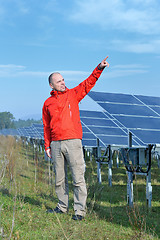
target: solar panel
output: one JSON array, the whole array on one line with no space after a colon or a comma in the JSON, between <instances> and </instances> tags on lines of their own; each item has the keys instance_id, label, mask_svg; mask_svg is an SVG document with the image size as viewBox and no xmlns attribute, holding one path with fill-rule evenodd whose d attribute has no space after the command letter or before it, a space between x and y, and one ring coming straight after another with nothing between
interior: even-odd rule
<instances>
[{"instance_id":1,"label":"solar panel","mask_svg":"<svg viewBox=\"0 0 160 240\"><path fill-rule=\"evenodd\" d=\"M152 106L151 107L154 111L160 115L160 107Z\"/></svg>"},{"instance_id":2,"label":"solar panel","mask_svg":"<svg viewBox=\"0 0 160 240\"><path fill-rule=\"evenodd\" d=\"M135 135L139 136L140 139L147 144L155 144L160 142L160 133L159 131L145 130L132 130L132 131Z\"/></svg>"},{"instance_id":3,"label":"solar panel","mask_svg":"<svg viewBox=\"0 0 160 240\"><path fill-rule=\"evenodd\" d=\"M18 128L19 135L25 137L33 138L36 139L40 139L41 137L37 130L33 127L31 126L32 127L28 127Z\"/></svg>"},{"instance_id":4,"label":"solar panel","mask_svg":"<svg viewBox=\"0 0 160 240\"><path fill-rule=\"evenodd\" d=\"M116 94L112 93L98 92L90 91L88 95L95 101L97 102L101 101L102 102L107 102L107 101L111 103L117 102L121 103L134 104L139 104L139 101L131 95L127 94Z\"/></svg>"},{"instance_id":5,"label":"solar panel","mask_svg":"<svg viewBox=\"0 0 160 240\"><path fill-rule=\"evenodd\" d=\"M109 118L104 112L80 110L80 114L82 125L83 131L83 135L82 142L83 146L92 147L90 146L94 147L97 146L97 140L98 138L100 142L100 146L106 147L109 145L120 145L118 146L124 145L128 146L128 131L125 127L121 125L116 121L115 122L113 118ZM135 145L139 145L139 139L137 143L137 138L133 138L133 144Z\"/></svg>"},{"instance_id":6,"label":"solar panel","mask_svg":"<svg viewBox=\"0 0 160 240\"><path fill-rule=\"evenodd\" d=\"M5 136L9 135L14 136L18 136L19 134L17 130L18 129L3 129L1 130L0 131L0 135L5 135Z\"/></svg>"},{"instance_id":7,"label":"solar panel","mask_svg":"<svg viewBox=\"0 0 160 240\"><path fill-rule=\"evenodd\" d=\"M100 101L99 105L110 113L113 114L129 115L142 116L151 116L156 117L157 115L154 111L147 107L143 105L127 104L111 103L101 103Z\"/></svg>"},{"instance_id":8,"label":"solar panel","mask_svg":"<svg viewBox=\"0 0 160 240\"><path fill-rule=\"evenodd\" d=\"M42 124L34 124L36 123L32 124L32 126L38 133L39 134L41 139L45 138L44 137L43 126Z\"/></svg>"},{"instance_id":9,"label":"solar panel","mask_svg":"<svg viewBox=\"0 0 160 240\"><path fill-rule=\"evenodd\" d=\"M100 118L92 117L93 118L81 117L81 121L83 118L83 122L86 126L88 125L93 126L104 127L108 126L112 127L110 126L115 126L115 124L110 120L106 118L107 119L103 118L104 119Z\"/></svg>"},{"instance_id":10,"label":"solar panel","mask_svg":"<svg viewBox=\"0 0 160 240\"><path fill-rule=\"evenodd\" d=\"M154 105L152 106L160 106L160 97L145 96L139 95L133 95L138 98L137 99L141 101L145 104L150 106Z\"/></svg>"},{"instance_id":11,"label":"solar panel","mask_svg":"<svg viewBox=\"0 0 160 240\"><path fill-rule=\"evenodd\" d=\"M160 143L160 98L156 97L141 96L137 95L122 94L104 93L90 91L89 96L94 100L102 107L109 117L115 123L120 127L120 126L128 131L132 131L135 141L141 145L145 145L151 143L155 144Z\"/></svg>"},{"instance_id":12,"label":"solar panel","mask_svg":"<svg viewBox=\"0 0 160 240\"><path fill-rule=\"evenodd\" d=\"M149 130L153 129L156 130L160 130L160 118L155 118L151 117L147 118L142 116L143 117L139 116L137 117L131 116L127 116L123 115L125 116L115 116L118 121L119 121L125 126L129 129L131 130L134 129L144 129Z\"/></svg>"}]
</instances>

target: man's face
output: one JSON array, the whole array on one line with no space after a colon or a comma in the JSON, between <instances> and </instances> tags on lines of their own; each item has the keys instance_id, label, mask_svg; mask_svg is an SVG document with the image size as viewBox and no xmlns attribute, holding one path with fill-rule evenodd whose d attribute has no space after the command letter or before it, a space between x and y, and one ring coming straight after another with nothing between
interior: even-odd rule
<instances>
[{"instance_id":1,"label":"man's face","mask_svg":"<svg viewBox=\"0 0 160 240\"><path fill-rule=\"evenodd\" d=\"M66 88L64 80L61 74L57 73L53 75L52 78L50 85L50 87L54 90L62 92L65 91Z\"/></svg>"}]
</instances>

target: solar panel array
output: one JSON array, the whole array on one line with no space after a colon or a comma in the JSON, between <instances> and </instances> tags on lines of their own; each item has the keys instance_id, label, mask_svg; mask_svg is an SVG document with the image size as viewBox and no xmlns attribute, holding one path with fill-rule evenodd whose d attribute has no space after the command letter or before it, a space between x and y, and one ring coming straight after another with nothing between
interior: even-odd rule
<instances>
[{"instance_id":1,"label":"solar panel array","mask_svg":"<svg viewBox=\"0 0 160 240\"><path fill-rule=\"evenodd\" d=\"M36 139L43 139L43 137L39 131L39 128L43 129L43 128L42 124L33 124L31 125L33 126L29 127L18 128L18 132L20 136L31 138Z\"/></svg>"},{"instance_id":2,"label":"solar panel array","mask_svg":"<svg viewBox=\"0 0 160 240\"><path fill-rule=\"evenodd\" d=\"M132 132L134 140L139 145L156 144L160 143L160 97L153 97L137 95L122 94L94 92L93 91L88 94L95 101L104 109L105 113L108 117L110 119L116 123L119 127L128 132Z\"/></svg>"},{"instance_id":3,"label":"solar panel array","mask_svg":"<svg viewBox=\"0 0 160 240\"><path fill-rule=\"evenodd\" d=\"M0 131L0 135L5 135L3 136L12 135L14 136L19 135L18 130L16 129L3 129L1 130Z\"/></svg>"},{"instance_id":4,"label":"solar panel array","mask_svg":"<svg viewBox=\"0 0 160 240\"><path fill-rule=\"evenodd\" d=\"M88 146L93 147L97 146L97 138L98 138L100 142L100 146L107 147L107 145L128 145L128 130L124 127L119 125L115 119L109 117L106 113L102 112L94 111L87 111L81 110L80 113L83 131L83 138L82 140L83 146ZM138 139L134 138L133 141L134 144L137 145L139 141Z\"/></svg>"}]
</instances>

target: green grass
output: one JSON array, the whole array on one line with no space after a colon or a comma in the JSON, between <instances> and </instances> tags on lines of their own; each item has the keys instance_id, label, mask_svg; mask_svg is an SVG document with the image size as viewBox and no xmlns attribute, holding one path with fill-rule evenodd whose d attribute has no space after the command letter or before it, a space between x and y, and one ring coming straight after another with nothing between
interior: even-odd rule
<instances>
[{"instance_id":1,"label":"green grass","mask_svg":"<svg viewBox=\"0 0 160 240\"><path fill-rule=\"evenodd\" d=\"M127 196L126 195L127 189L126 185L127 179L125 169L122 164L119 168L113 165L112 187L108 187L108 165L102 165L102 184L97 184L96 163L93 161L86 160L86 179L88 191L87 206L87 214L85 219L79 222L72 220L73 208L73 190L71 177L69 174L70 200L70 204L69 213L61 215L55 214L50 214L46 213L46 209L51 208L55 208L58 201L54 189L54 176L49 177L49 163L45 162L43 154L39 152L37 156L33 158L33 149L31 145L27 148L20 142L16 143L13 138L5 138L0 136L0 229L0 239L20 239L27 240L56 239L74 239L83 240L94 239L96 240L117 239L160 239L160 230L159 226L160 218L160 169L158 169L156 161L152 164L152 184L153 190L152 209L147 209L145 191L146 184L145 177L138 175L134 181L134 208L129 208L126 203ZM4 161L8 161L5 169L4 165Z\"/></svg>"}]
</instances>

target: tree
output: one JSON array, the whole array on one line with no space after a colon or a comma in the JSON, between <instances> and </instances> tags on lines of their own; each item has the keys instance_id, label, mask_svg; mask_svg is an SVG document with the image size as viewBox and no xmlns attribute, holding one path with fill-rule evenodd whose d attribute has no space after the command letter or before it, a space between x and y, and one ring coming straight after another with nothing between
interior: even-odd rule
<instances>
[{"instance_id":1,"label":"tree","mask_svg":"<svg viewBox=\"0 0 160 240\"><path fill-rule=\"evenodd\" d=\"M12 113L8 112L0 112L0 129L7 128L7 129L10 128L15 128L13 120L14 120L14 117Z\"/></svg>"}]
</instances>

